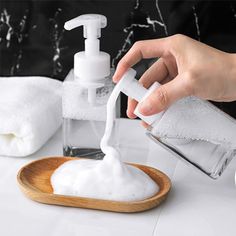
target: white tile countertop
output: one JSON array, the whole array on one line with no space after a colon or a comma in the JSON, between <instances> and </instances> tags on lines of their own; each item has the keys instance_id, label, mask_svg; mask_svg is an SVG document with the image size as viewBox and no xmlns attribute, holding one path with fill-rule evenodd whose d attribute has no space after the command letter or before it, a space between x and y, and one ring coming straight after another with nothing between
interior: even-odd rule
<instances>
[{"instance_id":1,"label":"white tile countertop","mask_svg":"<svg viewBox=\"0 0 236 236\"><path fill-rule=\"evenodd\" d=\"M232 161L230 165L218 180L212 180L208 177L187 166L178 160L161 147L154 143L146 137L144 129L139 125L139 121L135 121L120 119L119 140L123 160L127 161L140 163L152 166L164 172L171 178L173 186L168 198L162 205L152 210L140 213L115 213L92 210L46 205L34 202L26 198L20 191L17 185L16 178L17 173L20 168L31 161L44 156L62 155L62 144L61 131L58 131L55 135L42 149L32 156L22 158L6 157L0 157L0 235L3 236L68 236L117 236L127 236L131 235L140 236L169 236L173 235L178 236L190 236L194 235L199 236L209 235L220 236L225 235L230 236L236 235L236 189L234 181L234 175L236 168L236 158Z\"/></svg>"}]
</instances>

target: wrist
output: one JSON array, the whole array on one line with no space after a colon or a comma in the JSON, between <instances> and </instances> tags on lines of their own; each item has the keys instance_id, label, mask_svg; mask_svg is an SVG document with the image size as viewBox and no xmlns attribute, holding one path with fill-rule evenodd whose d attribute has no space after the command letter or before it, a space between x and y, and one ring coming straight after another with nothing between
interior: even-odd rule
<instances>
[{"instance_id":1,"label":"wrist","mask_svg":"<svg viewBox=\"0 0 236 236\"><path fill-rule=\"evenodd\" d=\"M228 86L229 92L228 90L229 100L234 101L236 101L236 53L230 53L229 56L229 61L228 59L229 67L228 79Z\"/></svg>"},{"instance_id":2,"label":"wrist","mask_svg":"<svg viewBox=\"0 0 236 236\"><path fill-rule=\"evenodd\" d=\"M234 81L234 85L236 86L235 82L236 84L236 53L232 53L234 54L231 54L232 60L232 80Z\"/></svg>"}]
</instances>

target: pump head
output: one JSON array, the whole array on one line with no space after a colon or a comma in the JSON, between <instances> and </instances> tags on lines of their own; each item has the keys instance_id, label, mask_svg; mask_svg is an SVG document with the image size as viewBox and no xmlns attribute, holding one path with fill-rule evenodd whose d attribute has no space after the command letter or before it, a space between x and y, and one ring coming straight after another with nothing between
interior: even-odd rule
<instances>
[{"instance_id":1,"label":"pump head","mask_svg":"<svg viewBox=\"0 0 236 236\"><path fill-rule=\"evenodd\" d=\"M119 84L120 89L123 93L139 102L141 102L147 98L152 92L160 86L159 82L154 82L150 88L148 89L144 88L135 78L136 74L136 72L134 69L130 68L122 77L118 84ZM140 118L147 123L151 125L152 124L161 116L163 112L153 115L149 116L145 116L140 113L138 107L138 105L134 111L134 114L138 116Z\"/></svg>"},{"instance_id":2,"label":"pump head","mask_svg":"<svg viewBox=\"0 0 236 236\"><path fill-rule=\"evenodd\" d=\"M107 20L105 16L97 14L86 14L77 17L66 22L64 26L65 30L71 30L79 26L83 26L84 33L83 34L86 39L85 42L85 51L79 52L74 55L74 72L75 76L82 85L87 88L93 88L100 87L104 85L104 79L110 75L110 55L104 52L100 52L100 43L98 38L102 37L101 36L101 28L105 28L107 24Z\"/></svg>"},{"instance_id":3,"label":"pump head","mask_svg":"<svg viewBox=\"0 0 236 236\"><path fill-rule=\"evenodd\" d=\"M84 30L84 38L92 39L95 38L100 38L101 36L101 28L105 28L107 25L107 20L105 16L97 14L84 14L86 15L82 15L75 18L66 22L64 26L65 29L67 30L71 30L77 27L82 26L83 26Z\"/></svg>"}]
</instances>

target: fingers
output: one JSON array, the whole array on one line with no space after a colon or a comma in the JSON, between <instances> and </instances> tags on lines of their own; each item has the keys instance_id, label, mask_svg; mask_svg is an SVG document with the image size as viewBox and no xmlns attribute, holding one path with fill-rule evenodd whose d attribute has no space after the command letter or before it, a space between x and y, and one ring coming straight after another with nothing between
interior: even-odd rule
<instances>
[{"instance_id":1,"label":"fingers","mask_svg":"<svg viewBox=\"0 0 236 236\"><path fill-rule=\"evenodd\" d=\"M137 116L133 113L138 103L138 102L133 99L129 97L128 100L128 105L127 112L126 112L128 117L132 119L135 119Z\"/></svg>"},{"instance_id":2,"label":"fingers","mask_svg":"<svg viewBox=\"0 0 236 236\"><path fill-rule=\"evenodd\" d=\"M139 111L144 115L152 115L160 112L168 108L171 104L180 99L187 96L191 95L191 92L190 87L187 83L188 79L184 77L187 75L183 74L179 75L174 79L158 88L142 102L139 105Z\"/></svg>"},{"instance_id":3,"label":"fingers","mask_svg":"<svg viewBox=\"0 0 236 236\"><path fill-rule=\"evenodd\" d=\"M162 58L160 58L147 70L145 72L142 76L139 81L145 88L148 88L156 81L160 82L164 80L168 75L168 70Z\"/></svg>"},{"instance_id":4,"label":"fingers","mask_svg":"<svg viewBox=\"0 0 236 236\"><path fill-rule=\"evenodd\" d=\"M117 67L116 71L113 77L113 82L118 82L126 71L131 67L144 58L150 58L161 57L163 53L164 53L167 47L166 43L167 39L165 38L161 38L163 39L159 39L140 41L136 42L126 54L120 61L117 66Z\"/></svg>"},{"instance_id":5,"label":"fingers","mask_svg":"<svg viewBox=\"0 0 236 236\"><path fill-rule=\"evenodd\" d=\"M139 81L144 87L148 88L156 81L162 82L168 75L168 71L162 59L161 58L151 66L142 76ZM129 118L133 119L137 117L134 113L134 111L138 103L133 99L129 98L128 100L127 115Z\"/></svg>"}]
</instances>

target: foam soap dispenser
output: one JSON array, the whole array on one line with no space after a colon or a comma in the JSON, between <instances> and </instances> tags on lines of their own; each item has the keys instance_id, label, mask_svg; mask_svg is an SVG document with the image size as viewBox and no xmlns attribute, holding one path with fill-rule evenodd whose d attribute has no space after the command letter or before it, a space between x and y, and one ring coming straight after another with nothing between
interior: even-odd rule
<instances>
[{"instance_id":1,"label":"foam soap dispenser","mask_svg":"<svg viewBox=\"0 0 236 236\"><path fill-rule=\"evenodd\" d=\"M101 29L107 26L107 20L105 16L97 14L86 14L77 17L65 23L64 27L67 31L83 25L83 35L85 39L85 51L78 52L74 56L74 68L68 75L63 84L63 138L64 142L63 147L64 155L71 156L90 157L96 159L101 159L104 155L100 149L100 141L104 133L106 116L106 103L114 87L111 76L114 73L110 67L110 57L107 53L100 51L100 44L99 39L101 36Z\"/></svg>"},{"instance_id":2,"label":"foam soap dispenser","mask_svg":"<svg viewBox=\"0 0 236 236\"><path fill-rule=\"evenodd\" d=\"M214 179L218 178L236 154L236 143L235 139L236 127L236 121L207 101L202 100L196 97L191 96L179 100L173 104L166 110L150 116L145 116L140 113L137 106L133 113L135 114L149 125L147 132L148 137L186 163L191 165ZM144 88L135 78L136 74L136 70L129 69L123 76L117 85L123 93L139 102L144 100L146 98L156 89L161 85L156 81L149 89Z\"/></svg>"}]
</instances>

